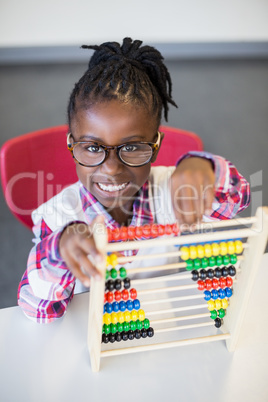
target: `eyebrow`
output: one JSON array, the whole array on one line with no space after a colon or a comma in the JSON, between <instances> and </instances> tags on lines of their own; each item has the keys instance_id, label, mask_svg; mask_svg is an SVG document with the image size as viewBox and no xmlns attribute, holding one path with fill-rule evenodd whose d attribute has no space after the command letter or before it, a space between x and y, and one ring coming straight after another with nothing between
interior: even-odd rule
<instances>
[{"instance_id":1,"label":"eyebrow","mask_svg":"<svg viewBox=\"0 0 268 402\"><path fill-rule=\"evenodd\" d=\"M95 136L87 135L87 134L80 137L79 141L91 141L100 143L104 143L104 141L100 138ZM132 135L132 136L122 138L121 140L122 142L120 143L125 143L131 141L145 141L145 137L143 136L136 135Z\"/></svg>"}]
</instances>

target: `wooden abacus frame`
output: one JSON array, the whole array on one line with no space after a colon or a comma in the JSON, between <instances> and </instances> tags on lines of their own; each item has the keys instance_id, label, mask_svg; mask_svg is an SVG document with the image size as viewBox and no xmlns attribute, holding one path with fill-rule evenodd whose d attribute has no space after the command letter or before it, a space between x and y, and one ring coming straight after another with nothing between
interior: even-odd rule
<instances>
[{"instance_id":1,"label":"wooden abacus frame","mask_svg":"<svg viewBox=\"0 0 268 402\"><path fill-rule=\"evenodd\" d=\"M243 255L239 257L239 281L233 285L234 293L231 304L228 308L228 313L224 319L224 323L220 330L224 333L219 334L145 345L131 347L131 341L128 348L124 348L101 351L103 316L103 298L105 286L105 263L98 265L98 269L104 274L101 280L91 279L88 327L88 346L92 371L99 371L101 357L151 350L201 343L219 340L225 340L229 351L233 351L236 346L256 274L267 243L268 233L268 207L258 208L256 217L241 218L225 221L203 223L198 227L205 232L206 228L221 229L210 233L198 234L192 234L181 236L169 236L145 240L111 243L107 244L107 231L103 224L94 235L97 247L106 258L107 253L167 245L185 245L212 242L228 239L248 239L245 245ZM129 269L130 274L142 273L146 271L163 271L172 269L176 270L187 267L185 262L143 268ZM150 257L137 255L130 257L119 257L117 262L122 263ZM205 323L182 326L181 329L210 325ZM180 251L161 255L168 256L180 255ZM182 277L184 279L191 276L188 270ZM182 317L183 319L196 318L195 314L190 317ZM181 317L175 317L171 321L179 321ZM149 281L152 279L142 279L135 282ZM161 254L150 256L153 258L160 257ZM160 276L153 279L153 281L164 278ZM152 293L159 290L147 290ZM187 287L198 287L194 284ZM178 291L184 287L178 286ZM208 312L202 316L209 316ZM245 228L235 228L241 226ZM173 309L178 311L183 309ZM190 305L189 310L193 309ZM176 290L174 286L172 290Z\"/></svg>"}]
</instances>

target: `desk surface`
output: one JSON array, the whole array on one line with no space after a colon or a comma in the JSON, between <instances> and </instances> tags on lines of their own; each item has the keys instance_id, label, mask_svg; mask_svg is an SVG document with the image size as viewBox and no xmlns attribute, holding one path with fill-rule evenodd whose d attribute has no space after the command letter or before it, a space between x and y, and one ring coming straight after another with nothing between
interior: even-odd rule
<instances>
[{"instance_id":1,"label":"desk surface","mask_svg":"<svg viewBox=\"0 0 268 402\"><path fill-rule=\"evenodd\" d=\"M0 310L0 400L4 402L13 401L41 402L68 401L128 401L161 401L165 400L176 401L224 401L263 402L268 400L268 377L267 373L268 349L267 296L268 270L268 253L263 258L252 293L238 348L234 353L229 353L223 341L141 353L105 358L101 359L101 372L92 373L86 343L87 331L88 293L75 296L65 316L57 322L45 325L39 325L32 322L25 317L19 307L14 307Z\"/></svg>"}]
</instances>

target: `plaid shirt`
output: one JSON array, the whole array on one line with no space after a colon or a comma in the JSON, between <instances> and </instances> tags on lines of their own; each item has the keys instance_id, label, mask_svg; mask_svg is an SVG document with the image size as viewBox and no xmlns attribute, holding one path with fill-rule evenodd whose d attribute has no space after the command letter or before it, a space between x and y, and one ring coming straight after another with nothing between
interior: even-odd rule
<instances>
[{"instance_id":1,"label":"plaid shirt","mask_svg":"<svg viewBox=\"0 0 268 402\"><path fill-rule=\"evenodd\" d=\"M42 218L33 228L35 245L31 251L28 260L27 269L21 280L18 291L18 303L29 318L39 323L48 323L63 315L74 294L75 278L66 265L59 252L58 244L63 228L53 232ZM203 157L213 161L216 179L215 197L211 219L230 219L247 207L250 201L250 194L249 185L232 164L221 157L202 152L190 152L182 157L178 163L185 157L196 156ZM120 226L96 199L81 184L80 193L83 210L88 224L90 224L97 215L104 215L106 227L113 228ZM149 206L149 185L147 181L140 190L133 204L133 213L131 225L136 226L153 223L154 219ZM130 255L127 251L125 255Z\"/></svg>"}]
</instances>

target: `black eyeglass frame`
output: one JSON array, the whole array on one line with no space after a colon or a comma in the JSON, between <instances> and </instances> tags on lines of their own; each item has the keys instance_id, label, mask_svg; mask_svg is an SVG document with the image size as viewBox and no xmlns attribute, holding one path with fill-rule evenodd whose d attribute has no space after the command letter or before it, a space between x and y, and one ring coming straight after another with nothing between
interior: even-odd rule
<instances>
[{"instance_id":1,"label":"black eyeglass frame","mask_svg":"<svg viewBox=\"0 0 268 402\"><path fill-rule=\"evenodd\" d=\"M71 143L70 138L71 137L73 137L71 131L67 136L67 145L68 149L71 153L76 162L82 166L87 167L95 167L100 165L105 162L109 154L109 150L115 149L116 151L117 156L120 161L127 166L134 167L140 167L150 163L150 162L157 151L159 150L160 146L161 140L163 137L163 133L162 133L158 131L157 133L158 137L156 142L155 143L151 142L131 142L122 144L118 146L109 146L97 143L98 142L90 141L79 141ZM149 160L142 164L138 165L133 165L125 162L120 156L120 149L125 146L128 145L133 145L136 144L144 144L149 145L152 149L152 154ZM74 149L76 145L81 144L89 144L87 143L94 144L102 148L105 152L105 157L100 163L92 165L86 165L78 161L74 155Z\"/></svg>"}]
</instances>

